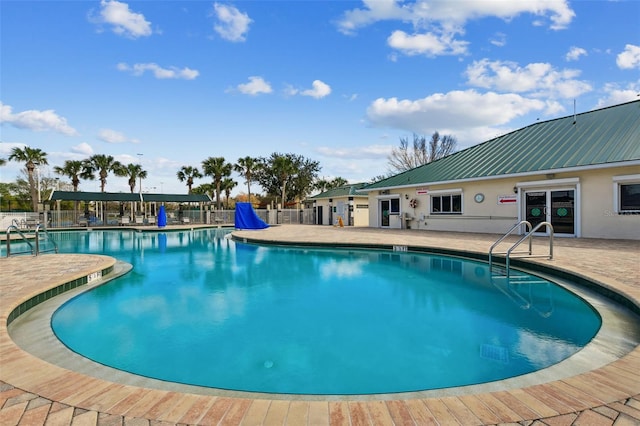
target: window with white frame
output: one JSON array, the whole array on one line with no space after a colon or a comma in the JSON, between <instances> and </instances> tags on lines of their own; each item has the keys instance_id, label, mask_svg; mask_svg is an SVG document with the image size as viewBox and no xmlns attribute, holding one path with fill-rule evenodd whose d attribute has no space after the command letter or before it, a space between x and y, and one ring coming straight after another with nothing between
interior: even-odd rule
<instances>
[{"instance_id":1,"label":"window with white frame","mask_svg":"<svg viewBox=\"0 0 640 426\"><path fill-rule=\"evenodd\" d=\"M614 210L620 214L640 214L640 175L628 175L626 176L618 176L614 177Z\"/></svg>"},{"instance_id":2,"label":"window with white frame","mask_svg":"<svg viewBox=\"0 0 640 426\"><path fill-rule=\"evenodd\" d=\"M430 192L430 213L435 215L442 214L462 214L462 190L456 190L454 191L434 191Z\"/></svg>"},{"instance_id":3,"label":"window with white frame","mask_svg":"<svg viewBox=\"0 0 640 426\"><path fill-rule=\"evenodd\" d=\"M398 198L391 198L390 201L390 214L399 214L400 212L400 199Z\"/></svg>"}]
</instances>

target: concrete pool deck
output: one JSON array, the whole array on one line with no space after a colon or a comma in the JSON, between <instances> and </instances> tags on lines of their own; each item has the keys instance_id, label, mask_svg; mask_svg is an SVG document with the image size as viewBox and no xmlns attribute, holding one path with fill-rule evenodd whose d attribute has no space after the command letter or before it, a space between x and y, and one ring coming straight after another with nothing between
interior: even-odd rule
<instances>
[{"instance_id":1,"label":"concrete pool deck","mask_svg":"<svg viewBox=\"0 0 640 426\"><path fill-rule=\"evenodd\" d=\"M640 425L640 346L601 367L582 373L529 386L450 396L400 399L353 400L346 398L304 400L261 397L257 398L208 395L150 388L107 380L76 372L42 360L17 346L9 334L7 320L14 309L33 297L49 289L112 267L117 263L113 258L94 255L47 254L36 257L0 258L0 424L105 425L235 424L250 425L290 424L295 425L435 424L608 425ZM302 225L283 225L259 231L234 231L235 237L274 243L316 243L328 245L394 245L438 248L486 255L497 235L434 232L410 230L381 230L369 228L342 228ZM640 308L640 241L555 238L554 259L534 258L527 262L551 267L591 279L603 287L622 295L637 312ZM546 240L536 240L533 253L544 253Z\"/></svg>"}]
</instances>

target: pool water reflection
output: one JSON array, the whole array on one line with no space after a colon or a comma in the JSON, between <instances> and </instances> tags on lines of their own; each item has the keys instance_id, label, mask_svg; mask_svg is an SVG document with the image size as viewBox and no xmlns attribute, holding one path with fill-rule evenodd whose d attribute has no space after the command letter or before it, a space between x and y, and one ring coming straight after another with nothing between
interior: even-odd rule
<instances>
[{"instance_id":1,"label":"pool water reflection","mask_svg":"<svg viewBox=\"0 0 640 426\"><path fill-rule=\"evenodd\" d=\"M318 249L252 245L231 241L221 229L182 232L150 233L99 231L55 235L62 252L78 251L109 254L135 266L129 274L70 300L52 316L53 331L67 347L93 360L129 372L168 381L242 391L309 394L361 394L405 392L482 383L525 374L555 364L580 350L598 331L601 319L588 304L568 291L538 277L515 273L511 281L491 276L485 263L420 253L399 253L384 251Z\"/></svg>"}]
</instances>

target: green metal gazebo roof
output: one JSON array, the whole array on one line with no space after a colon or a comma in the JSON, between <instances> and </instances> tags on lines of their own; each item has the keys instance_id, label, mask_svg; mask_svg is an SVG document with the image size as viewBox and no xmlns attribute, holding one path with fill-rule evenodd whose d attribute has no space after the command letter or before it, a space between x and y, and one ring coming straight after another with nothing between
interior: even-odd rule
<instances>
[{"instance_id":1,"label":"green metal gazebo roof","mask_svg":"<svg viewBox=\"0 0 640 426\"><path fill-rule=\"evenodd\" d=\"M212 202L211 198L206 194L168 194L146 193L142 193L143 201L148 202L174 202L183 203L206 202Z\"/></svg>"},{"instance_id":2,"label":"green metal gazebo roof","mask_svg":"<svg viewBox=\"0 0 640 426\"><path fill-rule=\"evenodd\" d=\"M52 192L50 199L52 201L84 201L88 202L95 201L135 202L175 202L179 203L212 202L207 194L180 194L132 193L87 192L76 191L59 191L57 190Z\"/></svg>"},{"instance_id":3,"label":"green metal gazebo roof","mask_svg":"<svg viewBox=\"0 0 640 426\"><path fill-rule=\"evenodd\" d=\"M52 201L84 201L88 202L93 201L108 201L131 202L138 202L142 201L141 195L138 193L120 193L98 192L67 191L61 191L57 190L52 192L50 199Z\"/></svg>"},{"instance_id":4,"label":"green metal gazebo roof","mask_svg":"<svg viewBox=\"0 0 640 426\"><path fill-rule=\"evenodd\" d=\"M534 124L458 152L433 162L407 171L367 186L365 191L398 187L403 187L434 183L440 183L546 172L562 172L570 169L595 167L617 163L621 165L640 165L640 100L628 103Z\"/></svg>"},{"instance_id":5,"label":"green metal gazebo roof","mask_svg":"<svg viewBox=\"0 0 640 426\"><path fill-rule=\"evenodd\" d=\"M315 199L333 198L349 196L362 196L366 197L368 194L359 190L368 185L365 183L356 183L342 186L335 188L330 189L326 191L308 198L312 200Z\"/></svg>"}]
</instances>

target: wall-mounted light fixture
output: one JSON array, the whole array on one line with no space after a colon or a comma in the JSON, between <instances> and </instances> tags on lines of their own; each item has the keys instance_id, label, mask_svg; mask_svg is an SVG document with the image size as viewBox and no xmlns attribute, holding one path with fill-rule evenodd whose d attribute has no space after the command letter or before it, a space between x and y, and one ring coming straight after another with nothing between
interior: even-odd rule
<instances>
[{"instance_id":1,"label":"wall-mounted light fixture","mask_svg":"<svg viewBox=\"0 0 640 426\"><path fill-rule=\"evenodd\" d=\"M517 194L518 192L518 188L519 187L515 186L513 188L514 193Z\"/></svg>"},{"instance_id":2,"label":"wall-mounted light fixture","mask_svg":"<svg viewBox=\"0 0 640 426\"><path fill-rule=\"evenodd\" d=\"M409 199L409 195L407 194L405 194L405 199L409 200L407 199Z\"/></svg>"}]
</instances>

